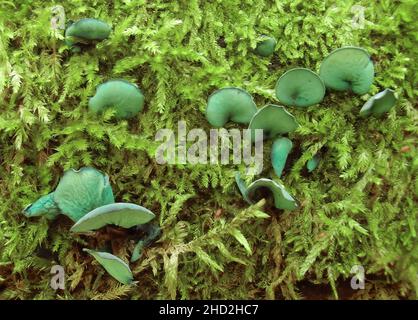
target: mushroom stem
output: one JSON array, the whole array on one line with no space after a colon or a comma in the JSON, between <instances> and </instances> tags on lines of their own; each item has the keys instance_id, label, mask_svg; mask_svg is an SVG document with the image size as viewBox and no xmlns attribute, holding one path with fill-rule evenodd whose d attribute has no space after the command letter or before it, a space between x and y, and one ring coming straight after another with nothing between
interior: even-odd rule
<instances>
[{"instance_id":1,"label":"mushroom stem","mask_svg":"<svg viewBox=\"0 0 418 320\"><path fill-rule=\"evenodd\" d=\"M131 258L131 262L134 262L138 260L141 256L144 248L152 244L161 233L161 230L158 225L152 224L145 224L143 225L139 225L137 226L137 230L144 231L146 234L146 236L140 240L139 240L134 249Z\"/></svg>"},{"instance_id":2,"label":"mushroom stem","mask_svg":"<svg viewBox=\"0 0 418 320\"><path fill-rule=\"evenodd\" d=\"M289 154L291 150L293 145L291 141L287 138L283 137L284 138L280 138L276 139L273 145L271 153L271 159L273 168L275 172L278 177L281 177L283 169L284 169L288 155Z\"/></svg>"}]
</instances>

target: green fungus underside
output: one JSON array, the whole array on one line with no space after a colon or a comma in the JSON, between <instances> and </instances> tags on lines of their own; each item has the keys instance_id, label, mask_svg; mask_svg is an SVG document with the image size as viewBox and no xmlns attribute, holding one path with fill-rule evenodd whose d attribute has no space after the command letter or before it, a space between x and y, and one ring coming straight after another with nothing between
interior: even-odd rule
<instances>
[{"instance_id":1,"label":"green fungus underside","mask_svg":"<svg viewBox=\"0 0 418 320\"><path fill-rule=\"evenodd\" d=\"M84 248L83 250L93 256L103 267L111 276L123 284L131 284L133 280L133 276L128 264L118 257L112 254L105 252L101 252L88 249Z\"/></svg>"},{"instance_id":2,"label":"green fungus underside","mask_svg":"<svg viewBox=\"0 0 418 320\"><path fill-rule=\"evenodd\" d=\"M325 94L325 86L321 78L314 72L305 68L294 68L283 74L279 79L276 84L275 90L276 96L285 106L307 107L318 103L322 101Z\"/></svg>"},{"instance_id":3,"label":"green fungus underside","mask_svg":"<svg viewBox=\"0 0 418 320\"><path fill-rule=\"evenodd\" d=\"M287 160L288 155L290 152L293 146L292 141L287 138L283 137L284 138L278 138L278 139L274 141L272 148L271 155L271 160L273 168L275 172L278 177L281 177L284 168Z\"/></svg>"},{"instance_id":4,"label":"green fungus underside","mask_svg":"<svg viewBox=\"0 0 418 320\"><path fill-rule=\"evenodd\" d=\"M255 181L250 184L247 189L247 197L251 200L255 197L256 191L262 188L268 188L271 192L273 194L275 207L279 209L292 210L297 209L297 204L295 199L287 192L283 186L272 180L264 178Z\"/></svg>"},{"instance_id":5,"label":"green fungus underside","mask_svg":"<svg viewBox=\"0 0 418 320\"><path fill-rule=\"evenodd\" d=\"M268 104L259 110L253 117L249 125L249 129L251 129L251 135L252 141L256 141L255 133L254 129L263 129L263 138L267 139L269 138L273 138L278 135L288 133L293 131L297 129L299 125L293 116L283 107L272 104Z\"/></svg>"},{"instance_id":6,"label":"green fungus underside","mask_svg":"<svg viewBox=\"0 0 418 320\"><path fill-rule=\"evenodd\" d=\"M274 199L275 207L279 209L293 210L297 207L297 203L295 199L287 192L283 186L270 179L262 178L253 182L247 187L245 183L242 179L239 172L235 172L235 179L238 187L245 201L250 204L254 204L252 199L255 195L258 189L263 188L268 188L273 195Z\"/></svg>"},{"instance_id":7,"label":"green fungus underside","mask_svg":"<svg viewBox=\"0 0 418 320\"><path fill-rule=\"evenodd\" d=\"M65 172L58 185L54 193L54 200L58 206L62 213L70 217L73 221L77 221L89 212L96 208L107 204L114 203L114 198L111 186L110 185L108 176L93 168L85 167L78 170L74 170L72 169Z\"/></svg>"},{"instance_id":8,"label":"green fungus underside","mask_svg":"<svg viewBox=\"0 0 418 320\"><path fill-rule=\"evenodd\" d=\"M86 19L81 19L72 24L66 29L65 34L66 39L69 44L77 43L81 40L86 40L90 41L95 40L103 40L109 37L111 31L111 27L105 22L97 19L85 18Z\"/></svg>"},{"instance_id":9,"label":"green fungus underside","mask_svg":"<svg viewBox=\"0 0 418 320\"><path fill-rule=\"evenodd\" d=\"M44 216L50 219L56 218L55 217L62 212L61 211L56 203L54 199L54 192L52 192L43 196L37 200L33 203L29 205L23 210L23 214L28 217Z\"/></svg>"},{"instance_id":10,"label":"green fungus underside","mask_svg":"<svg viewBox=\"0 0 418 320\"><path fill-rule=\"evenodd\" d=\"M114 225L126 228L130 228L134 226L147 223L156 217L150 210L138 205L130 203L113 203L99 207L93 210L80 219L70 230L74 232L85 232L98 229L106 225Z\"/></svg>"},{"instance_id":11,"label":"green fungus underside","mask_svg":"<svg viewBox=\"0 0 418 320\"><path fill-rule=\"evenodd\" d=\"M238 123L248 124L253 116L257 111L257 107L251 95L241 88L227 87L218 90L211 94L208 100L206 112L206 117L210 124L215 127L223 127L227 122L232 121Z\"/></svg>"},{"instance_id":12,"label":"green fungus underside","mask_svg":"<svg viewBox=\"0 0 418 320\"><path fill-rule=\"evenodd\" d=\"M319 75L323 80L326 87L332 89L340 91L351 90L357 94L364 94L368 92L372 84L374 77L374 65L369 55L365 49L354 47L343 47L332 52L325 58L320 67Z\"/></svg>"},{"instance_id":13,"label":"green fungus underside","mask_svg":"<svg viewBox=\"0 0 418 320\"><path fill-rule=\"evenodd\" d=\"M264 36L261 41L258 42L255 51L258 55L265 57L271 56L274 53L277 42L275 38L274 37Z\"/></svg>"},{"instance_id":14,"label":"green fungus underside","mask_svg":"<svg viewBox=\"0 0 418 320\"><path fill-rule=\"evenodd\" d=\"M396 104L397 98L394 91L390 89L386 89L383 91L378 93L369 99L363 106L360 111L360 116L368 116L370 115L379 116L387 112Z\"/></svg>"},{"instance_id":15,"label":"green fungus underside","mask_svg":"<svg viewBox=\"0 0 418 320\"><path fill-rule=\"evenodd\" d=\"M144 96L139 88L134 84L124 80L114 79L116 80L110 80L98 86L95 95L89 100L89 110L95 113L101 113L110 108L114 108L115 112L115 117L118 119L129 119L133 117L141 111L142 111L144 104Z\"/></svg>"}]
</instances>

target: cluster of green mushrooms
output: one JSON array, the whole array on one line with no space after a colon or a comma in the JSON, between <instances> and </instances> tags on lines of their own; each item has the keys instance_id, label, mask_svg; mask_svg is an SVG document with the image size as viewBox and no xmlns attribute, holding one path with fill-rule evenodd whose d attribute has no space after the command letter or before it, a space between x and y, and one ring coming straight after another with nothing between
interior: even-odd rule
<instances>
[{"instance_id":1,"label":"cluster of green mushrooms","mask_svg":"<svg viewBox=\"0 0 418 320\"><path fill-rule=\"evenodd\" d=\"M374 66L370 56L366 50L362 48L349 46L337 49L330 53L321 63L319 74L307 68L294 68L284 73L278 80L275 87L276 98L285 106L304 108L320 103L324 98L327 89L339 91L350 91L361 96L370 90L374 77ZM222 127L229 121L241 124L247 124L252 133L252 141L256 142L254 129L263 129L263 139L272 139L271 160L274 172L280 179L288 157L293 147L292 141L283 135L294 131L300 126L294 117L282 106L270 104L258 109L251 95L243 89L235 87L227 87L216 91L209 97L206 110L206 118L213 127ZM239 189L244 199L249 203L253 203L260 188L268 188L273 195L275 207L279 209L292 210L298 207L297 201L288 193L283 185L273 180L266 178L258 179L247 186L241 177L238 171L235 177ZM379 116L388 111L394 106L397 100L395 92L390 89L386 89L372 97L364 104L360 111L360 116ZM263 36L255 50L260 56L267 57L274 53L276 41L273 37ZM318 165L321 157L319 152L306 163L307 169L311 173Z\"/></svg>"},{"instance_id":2,"label":"cluster of green mushrooms","mask_svg":"<svg viewBox=\"0 0 418 320\"><path fill-rule=\"evenodd\" d=\"M23 213L28 217L43 216L52 219L60 214L67 215L75 224L71 227L71 232L90 235L109 224L124 228L135 228L143 233L132 253L131 262L137 261L141 256L143 248L151 244L160 234L160 228L151 222L156 216L149 210L136 204L128 203L115 203L113 192L107 175L91 167L85 167L78 170L69 170L65 172L54 191L42 197L24 209ZM369 55L363 48L345 47L333 51L322 63L319 74L305 68L292 69L283 74L277 82L275 90L277 99L284 105L302 108L320 103L323 99L327 88L341 91L350 90L357 94L368 93L374 77L374 67ZM241 88L229 87L215 91L209 98L206 112L206 116L210 124L220 128L230 121L242 124L249 124L249 129L263 129L263 139L273 139L271 158L273 168L277 176L281 176L288 156L293 146L291 140L281 135L295 131L299 125L293 116L282 106L270 104L258 109L251 95ZM136 84L121 79L112 79L98 86L95 95L89 100L88 109L97 115L112 107L116 119L130 119L142 111L144 104L144 96ZM65 31L65 42L73 52L80 52L82 47L108 38L112 28L104 21L88 18L70 24ZM267 188L273 193L275 208L293 210L298 206L296 200L288 193L283 185L273 180L265 178L258 179L247 186L237 172L236 181L240 191L247 202L252 203L259 188ZM96 251L85 248L105 269L110 275L123 284L132 284L133 276L128 264L118 257L105 251ZM397 99L393 90L386 89L368 100L360 111L360 115L365 116L373 115L378 116L389 110L395 103ZM273 55L277 42L273 37L262 36L254 52L264 58ZM319 163L319 155L315 155L307 164L308 171L313 171ZM256 143L256 136L252 133L252 141Z\"/></svg>"},{"instance_id":3,"label":"cluster of green mushrooms","mask_svg":"<svg viewBox=\"0 0 418 320\"><path fill-rule=\"evenodd\" d=\"M65 172L54 191L42 197L24 209L23 213L28 217L45 216L50 219L54 219L57 215L62 214L68 217L75 223L70 232L94 235L95 231L108 225L112 225L128 229L133 228L143 234L132 251L131 262L135 262L140 258L144 248L152 243L160 234L160 228L151 222L155 217L154 213L144 207L131 203L115 203L113 192L107 175L91 167L85 167L78 170L69 170ZM142 111L144 104L144 96L136 84L120 79L113 79L99 85L94 96L89 100L88 107L92 113L99 114L112 107L115 119L130 119ZM97 19L87 18L70 24L65 31L65 43L71 48L72 52L80 52L84 46L101 41L109 37L112 28L105 22ZM92 255L104 268L110 275L123 284L132 284L133 276L128 264L118 257L105 251L97 251L84 248L83 250Z\"/></svg>"}]
</instances>

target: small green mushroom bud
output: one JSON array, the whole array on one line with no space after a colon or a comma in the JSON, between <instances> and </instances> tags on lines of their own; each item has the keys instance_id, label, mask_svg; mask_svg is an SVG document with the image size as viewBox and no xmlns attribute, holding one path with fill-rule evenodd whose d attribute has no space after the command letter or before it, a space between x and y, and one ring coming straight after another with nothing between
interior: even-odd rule
<instances>
[{"instance_id":1,"label":"small green mushroom bud","mask_svg":"<svg viewBox=\"0 0 418 320\"><path fill-rule=\"evenodd\" d=\"M387 112L396 104L397 98L394 91L390 89L386 89L383 91L378 93L369 99L363 106L360 111L360 115L364 117L371 115L378 117Z\"/></svg>"},{"instance_id":2,"label":"small green mushroom bud","mask_svg":"<svg viewBox=\"0 0 418 320\"><path fill-rule=\"evenodd\" d=\"M271 154L271 159L273 168L277 176L280 178L283 170L285 166L288 155L290 152L293 146L292 142L288 138L282 137L284 138L278 138L273 144Z\"/></svg>"},{"instance_id":3,"label":"small green mushroom bud","mask_svg":"<svg viewBox=\"0 0 418 320\"><path fill-rule=\"evenodd\" d=\"M111 31L111 27L105 22L97 19L85 18L86 19L81 19L69 25L65 32L65 41L68 46L74 47L76 51L79 51L80 47L74 46L78 43L86 43L103 40L109 37Z\"/></svg>"},{"instance_id":4,"label":"small green mushroom bud","mask_svg":"<svg viewBox=\"0 0 418 320\"><path fill-rule=\"evenodd\" d=\"M96 94L89 101L89 110L95 113L102 113L108 108L114 108L116 112L114 116L118 119L129 119L133 117L141 111L142 111L144 103L144 97L140 89L134 84L124 80L119 80L110 80L98 86L96 90Z\"/></svg>"},{"instance_id":5,"label":"small green mushroom bud","mask_svg":"<svg viewBox=\"0 0 418 320\"><path fill-rule=\"evenodd\" d=\"M130 203L112 203L94 209L77 221L70 230L73 232L86 232L99 229L107 225L114 225L126 228L130 228L137 225L145 224L155 218L155 216L150 210L138 205Z\"/></svg>"},{"instance_id":6,"label":"small green mushroom bud","mask_svg":"<svg viewBox=\"0 0 418 320\"><path fill-rule=\"evenodd\" d=\"M269 104L258 110L251 120L249 125L249 129L251 130L252 141L255 141L255 129L263 129L263 133L264 139L274 138L279 135L291 132L297 129L299 125L292 114L290 114L284 107L271 104Z\"/></svg>"},{"instance_id":7,"label":"small green mushroom bud","mask_svg":"<svg viewBox=\"0 0 418 320\"><path fill-rule=\"evenodd\" d=\"M23 210L23 214L28 217L45 216L50 219L54 218L61 213L59 208L54 199L54 194L53 192L44 196L43 196L33 203L29 205Z\"/></svg>"},{"instance_id":8,"label":"small green mushroom bud","mask_svg":"<svg viewBox=\"0 0 418 320\"><path fill-rule=\"evenodd\" d=\"M256 54L257 54L263 57L266 57L270 56L274 53L277 42L275 38L270 36L262 36L255 49Z\"/></svg>"},{"instance_id":9,"label":"small green mushroom bud","mask_svg":"<svg viewBox=\"0 0 418 320\"><path fill-rule=\"evenodd\" d=\"M118 257L112 254L105 252L101 252L88 249L84 248L83 250L93 256L103 267L110 275L118 281L123 284L131 284L133 281L133 275L128 264Z\"/></svg>"},{"instance_id":10,"label":"small green mushroom bud","mask_svg":"<svg viewBox=\"0 0 418 320\"><path fill-rule=\"evenodd\" d=\"M242 195L249 204L253 204L253 200L258 190L262 188L266 188L270 190L273 195L274 199L275 207L279 209L292 210L296 209L298 206L296 200L285 190L284 186L272 180L264 178L259 179L253 182L246 188L245 182L241 179L239 174L236 174L235 179Z\"/></svg>"},{"instance_id":11,"label":"small green mushroom bud","mask_svg":"<svg viewBox=\"0 0 418 320\"><path fill-rule=\"evenodd\" d=\"M275 88L276 96L283 104L288 106L307 107L318 103L323 100L325 93L325 86L321 78L314 72L305 68L295 68L288 71L281 76L277 82Z\"/></svg>"},{"instance_id":12,"label":"small green mushroom bud","mask_svg":"<svg viewBox=\"0 0 418 320\"><path fill-rule=\"evenodd\" d=\"M320 155L318 154L317 153L314 157L309 160L308 161L306 165L308 172L311 172L316 169L320 161Z\"/></svg>"},{"instance_id":13,"label":"small green mushroom bud","mask_svg":"<svg viewBox=\"0 0 418 320\"><path fill-rule=\"evenodd\" d=\"M215 127L223 127L227 122L232 121L238 123L248 124L255 113L256 113L257 109L256 105L251 95L243 89L234 87L227 87L218 90L211 94L208 100L206 111L206 117L210 124Z\"/></svg>"},{"instance_id":14,"label":"small green mushroom bud","mask_svg":"<svg viewBox=\"0 0 418 320\"><path fill-rule=\"evenodd\" d=\"M344 47L335 50L328 55L321 64L319 75L323 80L326 87L332 89L340 91L351 90L355 93L361 95L368 92L372 84L374 77L374 65L368 53L365 49L356 47Z\"/></svg>"}]
</instances>

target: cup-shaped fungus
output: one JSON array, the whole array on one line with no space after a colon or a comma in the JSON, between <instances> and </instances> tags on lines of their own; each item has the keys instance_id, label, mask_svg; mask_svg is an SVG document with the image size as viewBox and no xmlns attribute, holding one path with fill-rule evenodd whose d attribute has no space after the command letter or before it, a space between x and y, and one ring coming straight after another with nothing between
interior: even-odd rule
<instances>
[{"instance_id":1,"label":"cup-shaped fungus","mask_svg":"<svg viewBox=\"0 0 418 320\"><path fill-rule=\"evenodd\" d=\"M113 203L96 208L85 215L75 223L71 229L74 232L85 232L99 229L107 225L114 225L126 228L130 228L137 225L145 224L155 218L155 216L150 210L138 205L130 203Z\"/></svg>"},{"instance_id":2,"label":"cup-shaped fungus","mask_svg":"<svg viewBox=\"0 0 418 320\"><path fill-rule=\"evenodd\" d=\"M241 193L246 201L250 204L252 204L256 194L259 189L266 188L270 190L274 198L275 207L279 209L292 210L296 209L298 207L297 202L286 190L284 186L272 180L264 178L259 179L253 182L247 187L243 181L240 176L238 172L235 176L235 179Z\"/></svg>"},{"instance_id":3,"label":"cup-shaped fungus","mask_svg":"<svg viewBox=\"0 0 418 320\"><path fill-rule=\"evenodd\" d=\"M253 132L251 132L252 141L255 141L255 133L254 129L263 129L263 135L264 139L273 138L278 135L288 133L293 131L297 129L299 125L295 119L284 107L272 104L268 104L257 111L254 115L249 125L249 129Z\"/></svg>"},{"instance_id":4,"label":"cup-shaped fungus","mask_svg":"<svg viewBox=\"0 0 418 320\"><path fill-rule=\"evenodd\" d=\"M206 117L210 124L215 127L223 127L227 122L232 121L238 123L248 124L253 116L257 111L257 107L251 95L243 89L234 87L227 87L218 90L211 94L208 100L206 111Z\"/></svg>"},{"instance_id":5,"label":"cup-shaped fungus","mask_svg":"<svg viewBox=\"0 0 418 320\"><path fill-rule=\"evenodd\" d=\"M73 47L78 43L86 43L103 40L109 37L111 31L111 27L105 22L97 19L89 18L85 18L77 21L68 26L65 32L65 41L68 46Z\"/></svg>"},{"instance_id":6,"label":"cup-shaped fungus","mask_svg":"<svg viewBox=\"0 0 418 320\"><path fill-rule=\"evenodd\" d=\"M360 111L360 115L365 117L371 115L378 117L391 109L395 105L397 98L394 91L390 89L386 89L378 93L369 99L363 106Z\"/></svg>"},{"instance_id":7,"label":"cup-shaped fungus","mask_svg":"<svg viewBox=\"0 0 418 320\"><path fill-rule=\"evenodd\" d=\"M103 267L111 276L123 284L131 284L133 281L133 275L128 264L118 257L114 255L107 252L101 252L88 249L84 248L83 250L93 256Z\"/></svg>"},{"instance_id":8,"label":"cup-shaped fungus","mask_svg":"<svg viewBox=\"0 0 418 320\"><path fill-rule=\"evenodd\" d=\"M265 57L271 56L274 53L277 42L275 38L270 36L262 36L258 42L255 51L258 55Z\"/></svg>"},{"instance_id":9,"label":"cup-shaped fungus","mask_svg":"<svg viewBox=\"0 0 418 320\"><path fill-rule=\"evenodd\" d=\"M288 155L290 152L293 146L292 141L285 137L283 137L275 140L272 147L271 154L271 160L273 168L277 176L280 177L285 166Z\"/></svg>"},{"instance_id":10,"label":"cup-shaped fungus","mask_svg":"<svg viewBox=\"0 0 418 320\"><path fill-rule=\"evenodd\" d=\"M42 197L32 204L25 208L23 213L28 217L44 215L52 218L59 214L63 214L76 221L95 208L114 202L114 196L110 185L108 176L93 168L89 167L84 167L79 170L69 170L65 172L54 192Z\"/></svg>"},{"instance_id":11,"label":"cup-shaped fungus","mask_svg":"<svg viewBox=\"0 0 418 320\"><path fill-rule=\"evenodd\" d=\"M325 85L317 73L305 68L294 68L284 73L279 79L276 84L275 90L276 96L285 106L307 107L318 103L323 100L325 93Z\"/></svg>"},{"instance_id":12,"label":"cup-shaped fungus","mask_svg":"<svg viewBox=\"0 0 418 320\"><path fill-rule=\"evenodd\" d=\"M343 47L333 51L325 58L320 67L319 75L323 80L326 87L332 89L340 91L351 90L357 94L364 94L368 92L372 84L374 76L374 66L369 54L365 49L357 47Z\"/></svg>"},{"instance_id":13,"label":"cup-shaped fungus","mask_svg":"<svg viewBox=\"0 0 418 320\"><path fill-rule=\"evenodd\" d=\"M95 113L101 113L109 108L115 108L115 117L118 119L128 119L133 117L143 109L144 101L144 97L140 89L134 84L124 80L114 79L116 80L110 80L98 86L95 94L89 101L89 110Z\"/></svg>"}]
</instances>

